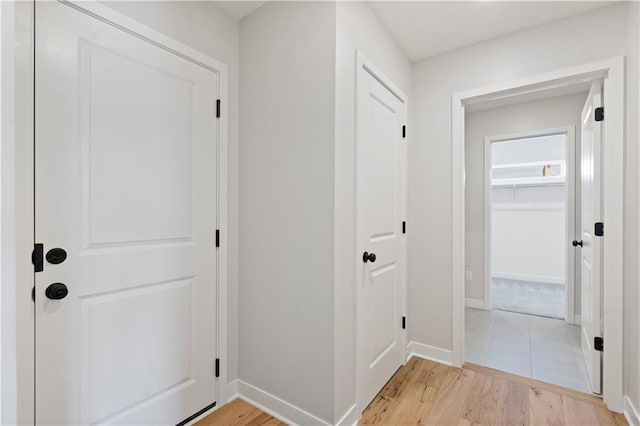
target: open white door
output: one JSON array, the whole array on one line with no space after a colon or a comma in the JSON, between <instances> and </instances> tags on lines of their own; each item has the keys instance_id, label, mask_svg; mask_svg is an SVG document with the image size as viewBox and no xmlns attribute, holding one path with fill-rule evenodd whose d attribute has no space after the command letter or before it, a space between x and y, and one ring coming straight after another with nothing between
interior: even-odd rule
<instances>
[{"instance_id":1,"label":"open white door","mask_svg":"<svg viewBox=\"0 0 640 426\"><path fill-rule=\"evenodd\" d=\"M35 273L36 363L36 424L175 424L216 402L216 281L217 159L218 125L216 114L220 75L102 20L60 2L36 2L35 103L35 236L44 249L43 271Z\"/></svg>"},{"instance_id":2,"label":"open white door","mask_svg":"<svg viewBox=\"0 0 640 426\"><path fill-rule=\"evenodd\" d=\"M581 313L582 341L581 345L593 393L601 393L602 369L602 353L594 348L594 339L602 336L601 307L601 275L602 237L597 235L598 223L602 222L602 214L601 191L602 184L601 161L602 153L601 146L602 130L601 121L595 119L600 113L602 105L602 86L601 82L594 82L581 115L582 123L581 148L582 246L580 255L582 272Z\"/></svg>"},{"instance_id":3,"label":"open white door","mask_svg":"<svg viewBox=\"0 0 640 426\"><path fill-rule=\"evenodd\" d=\"M403 362L402 319L402 287L404 260L404 239L402 234L404 183L402 166L405 153L403 134L403 126L406 122L406 104L364 67L358 69L357 126L357 195L358 263L359 306L358 321L358 362L359 408L364 409L375 396Z\"/></svg>"}]
</instances>

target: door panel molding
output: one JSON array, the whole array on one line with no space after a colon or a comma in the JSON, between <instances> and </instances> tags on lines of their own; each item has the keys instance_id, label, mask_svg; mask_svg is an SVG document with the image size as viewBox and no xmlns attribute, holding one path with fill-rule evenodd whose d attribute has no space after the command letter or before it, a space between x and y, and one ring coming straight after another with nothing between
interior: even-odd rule
<instances>
[{"instance_id":1,"label":"door panel molding","mask_svg":"<svg viewBox=\"0 0 640 426\"><path fill-rule=\"evenodd\" d=\"M4 245L10 236L3 235L3 246L16 248L17 258L9 259L3 254L3 301L16 300L14 316L3 322L3 328L15 324L16 348L3 347L3 351L13 349L12 357L18 364L17 375L12 378L3 374L2 390L3 404L2 423L34 424L34 391L33 344L34 312L31 300L31 289L34 278L31 251L34 239L33 180L34 173L33 150L34 95L33 91L35 14L33 2L19 2L14 4L2 4L3 11L10 9L9 14L3 13L1 18L15 24L14 38L7 37L6 41L16 45L15 74L15 108L11 105L15 118L15 154L4 156L5 148L3 144L3 163L11 161L16 171L14 180L3 180L3 202L11 195L15 212L20 212L13 218L7 217L15 231L11 244ZM172 38L97 2L72 2L60 1L65 5L109 24L213 72L218 75L218 93L222 100L218 129L218 212L217 227L220 231L222 241L227 241L228 223L227 203L228 193L228 69L227 65ZM218 381L218 406L223 405L233 395L233 384L227 384L227 305L228 247L223 243L217 251L218 263L217 314L218 318L217 357L223 360ZM4 279L10 272L15 275L11 281L19 284L12 288L13 297L5 299ZM3 319L11 313L3 310ZM4 192L10 184L12 190ZM3 354L3 366L7 357ZM95 250L110 250L102 247Z\"/></svg>"}]
</instances>

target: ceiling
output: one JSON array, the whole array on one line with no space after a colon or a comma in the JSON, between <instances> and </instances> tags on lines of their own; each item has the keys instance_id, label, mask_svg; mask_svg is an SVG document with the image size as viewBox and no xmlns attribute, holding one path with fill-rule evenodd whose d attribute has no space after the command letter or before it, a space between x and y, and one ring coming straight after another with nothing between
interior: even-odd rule
<instances>
[{"instance_id":1,"label":"ceiling","mask_svg":"<svg viewBox=\"0 0 640 426\"><path fill-rule=\"evenodd\" d=\"M249 14L262 5L268 1L244 1L240 0L234 1L216 1L214 0L214 4L220 9L239 20Z\"/></svg>"},{"instance_id":2,"label":"ceiling","mask_svg":"<svg viewBox=\"0 0 640 426\"><path fill-rule=\"evenodd\" d=\"M493 1L489 0L461 1L382 1L370 0L366 2L412 62L417 61L462 47L557 20L612 4L614 1L534 1ZM214 1L214 4L228 14L240 20L268 1Z\"/></svg>"},{"instance_id":3,"label":"ceiling","mask_svg":"<svg viewBox=\"0 0 640 426\"><path fill-rule=\"evenodd\" d=\"M412 62L465 46L564 18L608 5L613 2L593 1L369 1L368 4Z\"/></svg>"}]
</instances>

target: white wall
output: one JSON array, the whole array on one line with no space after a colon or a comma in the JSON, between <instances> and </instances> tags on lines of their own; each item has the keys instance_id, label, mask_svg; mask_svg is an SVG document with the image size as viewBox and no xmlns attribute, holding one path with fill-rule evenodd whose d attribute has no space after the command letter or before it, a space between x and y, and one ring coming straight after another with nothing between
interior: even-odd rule
<instances>
[{"instance_id":1,"label":"white wall","mask_svg":"<svg viewBox=\"0 0 640 426\"><path fill-rule=\"evenodd\" d=\"M495 136L570 126L575 126L576 147L580 142L580 114L586 98L586 93L570 95L522 103L479 111L467 113L465 125L465 161L466 187L465 195L466 269L472 271L473 281L466 283L466 298L484 301L484 169L484 137ZM542 207L546 213L544 220L554 223L553 216L564 216L563 205L558 206L557 202L564 203L564 188L552 188L546 203L553 203L541 207L540 188L517 189L517 195L521 205L538 208ZM501 261L498 253L494 253L493 261L499 261L494 272L509 272L499 269L514 268L505 257ZM512 189L495 189L494 194L495 201L511 200ZM556 262L552 264L554 268L549 270L543 259L537 258L543 262L538 268L546 271L537 275L550 274L562 279L556 271L562 266ZM564 255L564 219L562 219L562 232L554 241L553 246ZM575 305L579 312L580 303L578 294L575 301ZM513 236L519 238L520 232ZM531 275L535 270L528 270ZM557 239L561 239L562 243L558 243Z\"/></svg>"},{"instance_id":2,"label":"white wall","mask_svg":"<svg viewBox=\"0 0 640 426\"><path fill-rule=\"evenodd\" d=\"M405 54L395 43L365 2L337 2L336 77L335 188L335 325L335 419L339 420L355 401L355 265L359 265L355 255L355 158L355 53L358 48L409 97L411 89L411 65Z\"/></svg>"},{"instance_id":3,"label":"white wall","mask_svg":"<svg viewBox=\"0 0 640 426\"><path fill-rule=\"evenodd\" d=\"M567 186L535 186L533 187L493 187L491 193L491 259L490 272L493 277L566 285L566 190ZM549 135L548 136L492 143L492 165L510 164L545 161L566 161L566 135ZM537 173L541 174L541 167L536 167Z\"/></svg>"},{"instance_id":4,"label":"white wall","mask_svg":"<svg viewBox=\"0 0 640 426\"><path fill-rule=\"evenodd\" d=\"M474 45L428 59L414 65L413 84L413 98L409 130L413 138L409 148L409 219L411 226L409 234L409 332L411 340L445 350L452 349L452 336L451 217L452 213L451 184L451 97L453 93L551 71L614 56L621 56L627 53L627 24L628 4L621 3Z\"/></svg>"},{"instance_id":5,"label":"white wall","mask_svg":"<svg viewBox=\"0 0 640 426\"><path fill-rule=\"evenodd\" d=\"M628 90L627 105L628 111L626 152L625 152L627 180L625 195L627 201L625 211L625 234L629 236L625 241L624 337L624 369L625 387L624 392L627 398L627 403L632 404L636 411L635 417L640 409L640 309L640 276L639 269L640 265L639 234L640 211L638 205L640 186L640 176L638 170L640 163L639 141L640 137L640 111L639 107L640 89L640 6L639 2L633 2L630 6L628 17L629 32L628 41L628 69L627 80ZM636 417L633 421L640 425L640 418Z\"/></svg>"},{"instance_id":6,"label":"white wall","mask_svg":"<svg viewBox=\"0 0 640 426\"><path fill-rule=\"evenodd\" d=\"M241 380L329 422L334 418L334 168L336 4L329 2L275 2L266 4L241 20L241 110L240 157L239 334L239 376Z\"/></svg>"},{"instance_id":7,"label":"white wall","mask_svg":"<svg viewBox=\"0 0 640 426\"><path fill-rule=\"evenodd\" d=\"M491 241L491 277L566 285L566 223L566 213L564 197L564 188L560 187L516 189L517 201L510 201L512 188L493 189ZM535 191L535 201L526 200L527 193Z\"/></svg>"},{"instance_id":8,"label":"white wall","mask_svg":"<svg viewBox=\"0 0 640 426\"><path fill-rule=\"evenodd\" d=\"M411 65L366 4L359 2L275 2L263 6L241 21L241 98L240 299L240 379L330 423L334 423L346 416L348 422L355 420L355 264L355 66L356 50L360 49L404 91L410 93ZM278 254L267 258L259 258L262 251Z\"/></svg>"},{"instance_id":9,"label":"white wall","mask_svg":"<svg viewBox=\"0 0 640 426\"><path fill-rule=\"evenodd\" d=\"M237 378L238 362L238 334L237 311L238 277L237 252L238 230L238 158L239 88L239 21L216 8L212 2L192 1L105 1L104 4L213 58L227 65L229 70L228 129L228 182L229 186L228 197L228 245L228 360L222 360L222 367L227 369L229 383Z\"/></svg>"}]
</instances>

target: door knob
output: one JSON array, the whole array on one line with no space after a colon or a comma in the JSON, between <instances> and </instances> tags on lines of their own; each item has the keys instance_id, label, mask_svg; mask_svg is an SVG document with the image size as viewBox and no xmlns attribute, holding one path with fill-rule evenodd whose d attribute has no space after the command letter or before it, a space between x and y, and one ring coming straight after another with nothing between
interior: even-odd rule
<instances>
[{"instance_id":1,"label":"door knob","mask_svg":"<svg viewBox=\"0 0 640 426\"><path fill-rule=\"evenodd\" d=\"M68 293L68 289L66 285L62 283L53 283L46 288L45 293L46 297L53 300L57 300L62 299L66 297Z\"/></svg>"},{"instance_id":2,"label":"door knob","mask_svg":"<svg viewBox=\"0 0 640 426\"><path fill-rule=\"evenodd\" d=\"M61 248L54 248L50 250L49 250L46 255L46 259L49 263L54 264L59 264L65 261L67 257L67 254L65 250Z\"/></svg>"},{"instance_id":3,"label":"door knob","mask_svg":"<svg viewBox=\"0 0 640 426\"><path fill-rule=\"evenodd\" d=\"M573 247L575 247L579 246L583 247L583 242L581 239L580 241L574 240L572 243Z\"/></svg>"},{"instance_id":4,"label":"door knob","mask_svg":"<svg viewBox=\"0 0 640 426\"><path fill-rule=\"evenodd\" d=\"M365 263L369 262L373 263L376 261L376 257L375 253L369 253L365 251L363 254L363 262Z\"/></svg>"}]
</instances>

